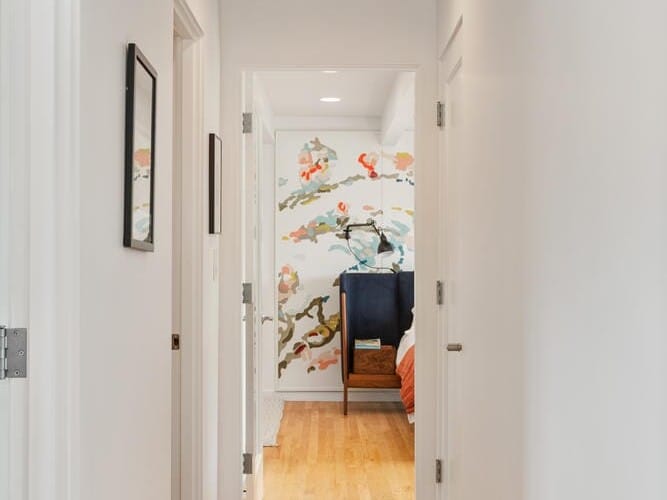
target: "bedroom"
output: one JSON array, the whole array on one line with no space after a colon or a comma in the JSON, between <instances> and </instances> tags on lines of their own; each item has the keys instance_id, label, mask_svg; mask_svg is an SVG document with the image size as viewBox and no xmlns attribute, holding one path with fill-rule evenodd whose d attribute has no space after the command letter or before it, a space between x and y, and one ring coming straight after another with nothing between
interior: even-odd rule
<instances>
[{"instance_id":1,"label":"bedroom","mask_svg":"<svg viewBox=\"0 0 667 500\"><path fill-rule=\"evenodd\" d=\"M264 468L263 498L343 497L414 498L414 399L412 310L414 306L414 191L416 162L414 156L414 73L406 70L308 70L257 71L245 89L253 107L252 138L245 143L256 156L255 170L249 169L247 183L257 183L257 200L245 199L246 206L257 211L257 228L247 227L246 244L257 247L253 265L259 282L252 313L258 334L256 347L247 345L247 354L254 350L254 385L257 419L246 427L246 443L253 442L263 461L254 469ZM381 349L356 342L367 339L380 339Z\"/></svg>"}]
</instances>

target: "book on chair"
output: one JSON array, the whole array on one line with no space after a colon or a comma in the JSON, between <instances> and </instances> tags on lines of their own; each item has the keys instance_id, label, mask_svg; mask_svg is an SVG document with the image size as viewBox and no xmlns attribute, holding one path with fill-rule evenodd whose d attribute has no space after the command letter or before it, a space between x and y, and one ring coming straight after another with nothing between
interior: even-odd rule
<instances>
[{"instance_id":1,"label":"book on chair","mask_svg":"<svg viewBox=\"0 0 667 500\"><path fill-rule=\"evenodd\" d=\"M381 340L379 337L374 339L355 339L355 349L374 350L381 350Z\"/></svg>"}]
</instances>

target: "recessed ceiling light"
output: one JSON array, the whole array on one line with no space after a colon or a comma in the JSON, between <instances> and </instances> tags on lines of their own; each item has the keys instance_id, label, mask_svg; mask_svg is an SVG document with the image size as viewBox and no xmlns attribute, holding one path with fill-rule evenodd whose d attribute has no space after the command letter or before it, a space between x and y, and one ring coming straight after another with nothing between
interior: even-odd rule
<instances>
[{"instance_id":1,"label":"recessed ceiling light","mask_svg":"<svg viewBox=\"0 0 667 500\"><path fill-rule=\"evenodd\" d=\"M319 99L321 102L330 103L336 103L341 101L342 100L338 97L323 97Z\"/></svg>"},{"instance_id":2,"label":"recessed ceiling light","mask_svg":"<svg viewBox=\"0 0 667 500\"><path fill-rule=\"evenodd\" d=\"M322 73L327 74L335 74L339 71L333 70L323 70Z\"/></svg>"}]
</instances>

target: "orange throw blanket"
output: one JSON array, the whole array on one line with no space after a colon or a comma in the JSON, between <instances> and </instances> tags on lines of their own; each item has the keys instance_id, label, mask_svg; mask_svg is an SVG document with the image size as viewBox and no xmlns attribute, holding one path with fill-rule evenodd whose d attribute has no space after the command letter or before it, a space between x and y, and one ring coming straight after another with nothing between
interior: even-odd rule
<instances>
[{"instance_id":1,"label":"orange throw blanket","mask_svg":"<svg viewBox=\"0 0 667 500\"><path fill-rule=\"evenodd\" d=\"M400 395L407 413L414 413L414 358L415 346L413 345L408 350L403 358L397 367L396 372L401 378L401 384Z\"/></svg>"}]
</instances>

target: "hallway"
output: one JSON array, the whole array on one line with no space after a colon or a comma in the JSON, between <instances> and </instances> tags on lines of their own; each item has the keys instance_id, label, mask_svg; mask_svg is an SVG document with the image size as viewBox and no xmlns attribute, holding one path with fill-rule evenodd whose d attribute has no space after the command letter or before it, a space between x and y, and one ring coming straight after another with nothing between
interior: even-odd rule
<instances>
[{"instance_id":1,"label":"hallway","mask_svg":"<svg viewBox=\"0 0 667 500\"><path fill-rule=\"evenodd\" d=\"M297 498L305 500L347 499L406 500L414 498L414 427L408 423L402 404L392 402L386 403L368 402L350 403L349 416L343 417L339 402L287 402L278 437L279 447L264 447L264 500L285 500Z\"/></svg>"},{"instance_id":2,"label":"hallway","mask_svg":"<svg viewBox=\"0 0 667 500\"><path fill-rule=\"evenodd\" d=\"M559 500L667 500L667 1L338 0L1 0L0 9L0 500L271 500L280 499ZM375 339L367 318L378 317L405 335L403 320L376 292L342 296L341 273L385 258L383 234L403 263L414 252L414 393L416 426L410 426L399 403L354 402L346 418L333 398L356 368L340 340L356 327ZM270 398L310 401L287 403L277 448L262 448L262 403ZM355 393L355 401L380 399L371 386Z\"/></svg>"}]
</instances>

